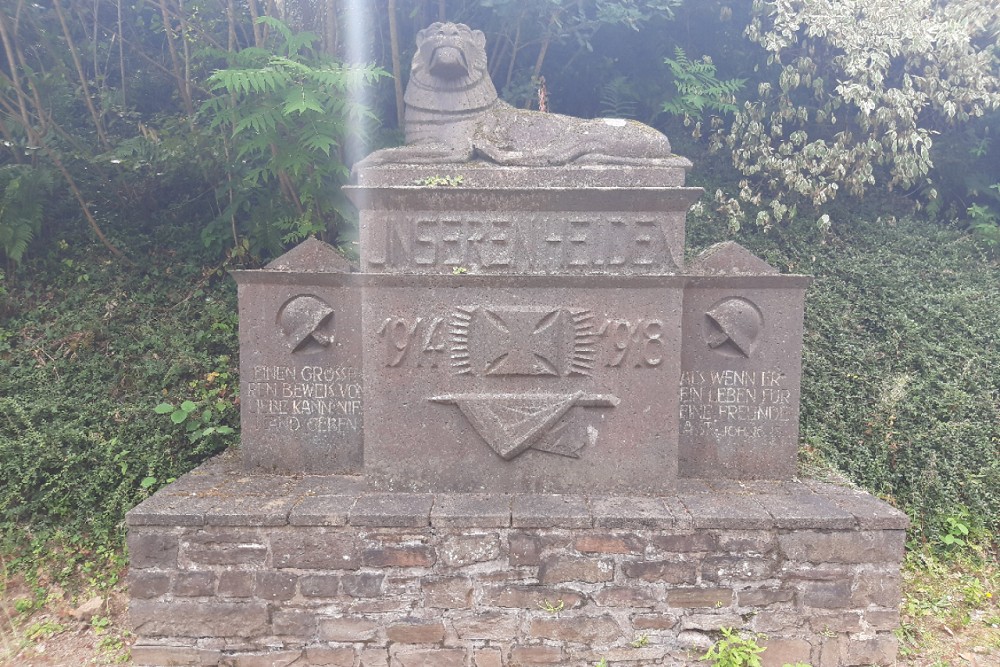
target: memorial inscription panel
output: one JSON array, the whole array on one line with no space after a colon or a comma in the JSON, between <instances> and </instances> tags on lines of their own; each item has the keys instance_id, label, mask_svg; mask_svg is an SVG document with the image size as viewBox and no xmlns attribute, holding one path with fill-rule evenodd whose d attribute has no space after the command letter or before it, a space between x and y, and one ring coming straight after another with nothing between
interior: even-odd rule
<instances>
[{"instance_id":1,"label":"memorial inscription panel","mask_svg":"<svg viewBox=\"0 0 1000 667\"><path fill-rule=\"evenodd\" d=\"M720 476L738 479L789 479L795 474L798 442L799 393L801 369L802 312L808 277L778 275L773 268L732 243L711 250L688 268L706 275L691 277L685 289L683 358L679 384L679 472L682 477ZM746 275L726 275L726 271L738 271L741 267Z\"/></svg>"},{"instance_id":2,"label":"memorial inscription panel","mask_svg":"<svg viewBox=\"0 0 1000 667\"><path fill-rule=\"evenodd\" d=\"M233 272L239 286L241 359L240 366L241 438L245 463L249 469L286 472L336 473L360 472L362 468L364 383L361 362L361 292L343 270L346 263L331 247L311 239L265 270Z\"/></svg>"},{"instance_id":3,"label":"memorial inscription panel","mask_svg":"<svg viewBox=\"0 0 1000 667\"><path fill-rule=\"evenodd\" d=\"M365 304L365 359L374 363L366 406L366 470L370 484L379 489L417 491L582 492L596 488L649 493L671 489L676 475L676 424L657 416L677 410L677 395L659 390L679 374L680 332L676 314L681 304L680 280L670 277L634 279L615 287L598 278L492 278L488 289L479 277L416 277L403 284L371 284L378 296Z\"/></svg>"}]
</instances>

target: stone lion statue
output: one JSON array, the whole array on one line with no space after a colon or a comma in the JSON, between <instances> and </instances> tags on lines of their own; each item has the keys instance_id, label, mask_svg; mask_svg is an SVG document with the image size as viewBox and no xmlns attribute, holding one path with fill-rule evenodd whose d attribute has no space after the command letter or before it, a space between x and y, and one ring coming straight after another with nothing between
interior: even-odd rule
<instances>
[{"instance_id":1,"label":"stone lion statue","mask_svg":"<svg viewBox=\"0 0 1000 667\"><path fill-rule=\"evenodd\" d=\"M612 119L587 120L563 115L518 109L500 100L488 73L484 34L463 24L435 23L417 33L417 48L405 94L405 146L374 151L359 166L387 163L459 163L481 158L501 165L548 166L575 163L617 164L653 164L672 155L667 136L650 127L632 120Z\"/></svg>"}]
</instances>

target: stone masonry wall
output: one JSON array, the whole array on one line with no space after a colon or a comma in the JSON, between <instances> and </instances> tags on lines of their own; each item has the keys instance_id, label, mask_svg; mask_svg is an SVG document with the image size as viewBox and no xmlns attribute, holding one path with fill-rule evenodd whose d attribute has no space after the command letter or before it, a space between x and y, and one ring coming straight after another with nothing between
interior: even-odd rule
<instances>
[{"instance_id":1,"label":"stone masonry wall","mask_svg":"<svg viewBox=\"0 0 1000 667\"><path fill-rule=\"evenodd\" d=\"M894 660L905 516L865 494L821 483L687 484L676 495L658 498L366 493L356 477L248 477L216 462L162 491L129 514L131 621L138 639L132 653L136 665L328 665L338 667L496 667L520 665L592 665L605 657L611 665L694 665L723 626L768 634L764 665L807 662L816 667L889 664Z\"/></svg>"}]
</instances>

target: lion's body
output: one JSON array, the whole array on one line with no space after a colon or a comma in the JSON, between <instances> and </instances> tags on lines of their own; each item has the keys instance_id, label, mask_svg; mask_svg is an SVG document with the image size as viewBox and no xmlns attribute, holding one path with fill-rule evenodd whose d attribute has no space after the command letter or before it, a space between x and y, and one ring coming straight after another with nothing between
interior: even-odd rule
<instances>
[{"instance_id":1,"label":"lion's body","mask_svg":"<svg viewBox=\"0 0 1000 667\"><path fill-rule=\"evenodd\" d=\"M405 97L405 146L377 151L364 160L364 165L391 162L408 163L451 163L482 159L505 165L545 166L582 162L613 164L648 164L672 156L667 137L650 127L634 121L602 119L586 120L563 115L516 109L499 99L487 69L484 34L460 24L436 23L418 33L417 48Z\"/></svg>"}]
</instances>

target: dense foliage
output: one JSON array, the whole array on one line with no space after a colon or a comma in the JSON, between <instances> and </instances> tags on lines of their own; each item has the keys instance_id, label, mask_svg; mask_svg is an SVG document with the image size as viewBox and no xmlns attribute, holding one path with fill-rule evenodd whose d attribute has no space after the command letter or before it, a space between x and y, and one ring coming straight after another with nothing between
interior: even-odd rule
<instances>
[{"instance_id":1,"label":"dense foliage","mask_svg":"<svg viewBox=\"0 0 1000 667\"><path fill-rule=\"evenodd\" d=\"M825 2L728 3L721 0L422 0L379 3L377 11L355 16L343 0L205 2L201 0L56 0L50 4L15 0L0 16L0 346L0 524L11 549L55 538L108 547L120 544L122 512L173 477L236 440L235 303L225 267L259 264L310 233L341 243L354 233L339 191L352 162L374 144L398 141L399 95L418 30L437 19L464 21L487 32L491 74L510 102L584 116L600 113L635 117L667 131L678 151L695 159L694 181L710 193L689 223L692 246L732 236L781 269L817 275L808 302L802 433L806 458L826 460L911 513L915 537L932 541L956 523L1000 531L1000 388L1000 270L1000 184L997 35L1000 11L988 0ZM737 229L748 209L759 224ZM909 189L891 201L882 186Z\"/></svg>"}]
</instances>

